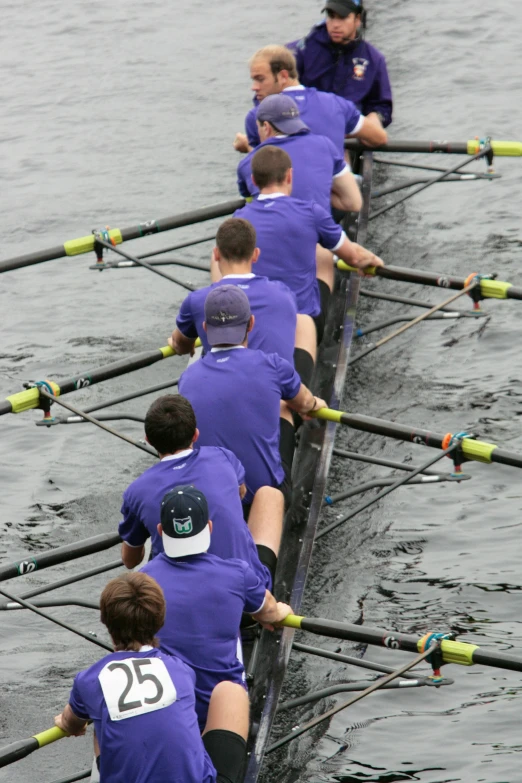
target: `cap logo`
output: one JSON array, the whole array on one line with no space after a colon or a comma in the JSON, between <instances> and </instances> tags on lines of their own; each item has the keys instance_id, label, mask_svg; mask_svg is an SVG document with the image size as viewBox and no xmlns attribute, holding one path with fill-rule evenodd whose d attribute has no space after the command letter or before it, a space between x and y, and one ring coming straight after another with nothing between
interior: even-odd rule
<instances>
[{"instance_id":1,"label":"cap logo","mask_svg":"<svg viewBox=\"0 0 522 783\"><path fill-rule=\"evenodd\" d=\"M214 321L218 321L224 324L226 322L235 320L239 317L237 315L231 314L222 310L217 313L211 316L209 320Z\"/></svg>"},{"instance_id":2,"label":"cap logo","mask_svg":"<svg viewBox=\"0 0 522 783\"><path fill-rule=\"evenodd\" d=\"M281 116L286 118L290 118L299 117L299 110L293 107L289 107L289 108L281 112Z\"/></svg>"},{"instance_id":3,"label":"cap logo","mask_svg":"<svg viewBox=\"0 0 522 783\"><path fill-rule=\"evenodd\" d=\"M174 518L173 520L175 533L178 535L188 535L192 533L193 529L192 520L190 516L189 517L178 519Z\"/></svg>"}]
</instances>

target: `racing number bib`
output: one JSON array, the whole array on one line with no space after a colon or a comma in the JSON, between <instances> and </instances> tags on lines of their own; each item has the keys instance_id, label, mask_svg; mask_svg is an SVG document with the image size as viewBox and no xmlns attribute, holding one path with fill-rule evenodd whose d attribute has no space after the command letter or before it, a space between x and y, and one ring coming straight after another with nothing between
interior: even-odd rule
<instances>
[{"instance_id":1,"label":"racing number bib","mask_svg":"<svg viewBox=\"0 0 522 783\"><path fill-rule=\"evenodd\" d=\"M99 680L111 720L118 721L167 707L177 700L177 693L169 673L163 661L158 658L127 658L120 661L114 661L106 665L99 674Z\"/></svg>"}]
</instances>

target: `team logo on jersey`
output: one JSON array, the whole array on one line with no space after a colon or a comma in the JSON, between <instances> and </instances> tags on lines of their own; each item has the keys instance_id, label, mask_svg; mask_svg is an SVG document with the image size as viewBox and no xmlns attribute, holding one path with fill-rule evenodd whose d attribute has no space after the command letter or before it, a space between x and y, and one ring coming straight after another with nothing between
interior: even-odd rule
<instances>
[{"instance_id":1,"label":"team logo on jersey","mask_svg":"<svg viewBox=\"0 0 522 783\"><path fill-rule=\"evenodd\" d=\"M174 529L177 535L187 535L191 533L193 529L192 520L190 516L185 518L179 519L174 518Z\"/></svg>"},{"instance_id":2,"label":"team logo on jersey","mask_svg":"<svg viewBox=\"0 0 522 783\"><path fill-rule=\"evenodd\" d=\"M353 66L353 78L360 81L364 79L367 68L369 64L369 61L363 58L352 58Z\"/></svg>"}]
</instances>

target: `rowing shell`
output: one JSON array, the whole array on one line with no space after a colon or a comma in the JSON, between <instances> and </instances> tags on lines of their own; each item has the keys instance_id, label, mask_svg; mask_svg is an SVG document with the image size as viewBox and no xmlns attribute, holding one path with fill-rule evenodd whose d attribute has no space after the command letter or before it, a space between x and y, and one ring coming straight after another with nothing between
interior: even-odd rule
<instances>
[{"instance_id":1,"label":"rowing shell","mask_svg":"<svg viewBox=\"0 0 522 783\"><path fill-rule=\"evenodd\" d=\"M278 599L289 603L297 614L301 606L308 573L311 565L313 545L321 512L335 439L335 424L329 423L325 428L313 422L303 427L299 445L294 461L292 502L286 517L277 568L275 592ZM256 783L260 774L292 649L295 630L286 627L281 637L263 630L258 644L254 649L254 660L247 661L247 673L251 673L250 693L251 699L251 734L249 746L250 758L244 783ZM348 366L355 325L355 314L359 292L360 276L352 274L347 278L339 280L331 298L323 341L319 349L312 392L328 401L331 408L339 409ZM372 172L372 154L366 151L356 163L362 176L363 207L359 216L349 216L345 221L344 228L350 239L364 244L367 232Z\"/></svg>"}]
</instances>

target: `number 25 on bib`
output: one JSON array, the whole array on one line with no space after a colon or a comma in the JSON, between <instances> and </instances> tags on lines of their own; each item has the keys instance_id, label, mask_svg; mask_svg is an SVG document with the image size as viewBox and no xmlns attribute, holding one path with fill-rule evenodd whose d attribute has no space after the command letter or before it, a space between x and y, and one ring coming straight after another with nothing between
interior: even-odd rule
<instances>
[{"instance_id":1,"label":"number 25 on bib","mask_svg":"<svg viewBox=\"0 0 522 783\"><path fill-rule=\"evenodd\" d=\"M118 721L167 707L176 701L177 695L176 690L169 673L163 661L158 658L127 658L120 661L113 661L105 666L99 674L99 680L111 720Z\"/></svg>"}]
</instances>

